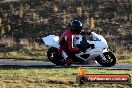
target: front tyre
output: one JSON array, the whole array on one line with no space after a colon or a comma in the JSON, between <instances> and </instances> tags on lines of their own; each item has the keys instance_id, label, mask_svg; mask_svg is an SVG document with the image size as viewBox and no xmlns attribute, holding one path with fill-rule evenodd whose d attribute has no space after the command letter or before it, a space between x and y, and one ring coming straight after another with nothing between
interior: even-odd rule
<instances>
[{"instance_id":1,"label":"front tyre","mask_svg":"<svg viewBox=\"0 0 132 88\"><path fill-rule=\"evenodd\" d=\"M96 57L96 61L101 65L105 67L110 67L115 65L116 63L116 58L114 54L110 51L108 52L103 53L103 56L100 56ZM103 59L102 58L102 57L106 59L105 60Z\"/></svg>"}]
</instances>

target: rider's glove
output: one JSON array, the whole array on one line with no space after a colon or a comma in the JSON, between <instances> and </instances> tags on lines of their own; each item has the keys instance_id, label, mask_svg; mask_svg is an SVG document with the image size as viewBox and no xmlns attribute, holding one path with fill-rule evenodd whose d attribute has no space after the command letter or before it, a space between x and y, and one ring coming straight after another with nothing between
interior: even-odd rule
<instances>
[{"instance_id":1,"label":"rider's glove","mask_svg":"<svg viewBox=\"0 0 132 88\"><path fill-rule=\"evenodd\" d=\"M86 33L89 35L91 35L91 30L87 28L86 29Z\"/></svg>"},{"instance_id":2,"label":"rider's glove","mask_svg":"<svg viewBox=\"0 0 132 88\"><path fill-rule=\"evenodd\" d=\"M86 52L86 47L82 45L78 44L76 45L80 50L82 52Z\"/></svg>"},{"instance_id":3,"label":"rider's glove","mask_svg":"<svg viewBox=\"0 0 132 88\"><path fill-rule=\"evenodd\" d=\"M94 44L90 44L91 49L94 49L95 47L95 45Z\"/></svg>"}]
</instances>

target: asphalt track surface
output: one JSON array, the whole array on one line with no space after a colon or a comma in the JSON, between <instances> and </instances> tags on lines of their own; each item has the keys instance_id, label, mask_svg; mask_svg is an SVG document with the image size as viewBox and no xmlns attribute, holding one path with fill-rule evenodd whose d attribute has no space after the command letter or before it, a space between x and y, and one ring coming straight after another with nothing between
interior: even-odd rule
<instances>
[{"instance_id":1,"label":"asphalt track surface","mask_svg":"<svg viewBox=\"0 0 132 88\"><path fill-rule=\"evenodd\" d=\"M31 61L23 60L19 61L9 60L0 60L0 68L8 67L6 68L15 67L35 67L50 68L75 68L81 66L79 65L81 64L73 64L70 66L57 66L54 64L50 62L36 61ZM108 69L123 70L132 70L132 64L116 64L115 66L109 67L102 67L102 66L98 64L94 64L92 65L81 65L83 67L89 68L100 69Z\"/></svg>"}]
</instances>

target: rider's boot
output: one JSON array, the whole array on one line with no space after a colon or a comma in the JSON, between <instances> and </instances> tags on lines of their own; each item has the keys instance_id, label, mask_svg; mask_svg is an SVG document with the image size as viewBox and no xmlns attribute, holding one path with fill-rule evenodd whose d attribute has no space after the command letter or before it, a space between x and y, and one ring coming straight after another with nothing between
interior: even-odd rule
<instances>
[{"instance_id":1,"label":"rider's boot","mask_svg":"<svg viewBox=\"0 0 132 88\"><path fill-rule=\"evenodd\" d=\"M73 63L73 60L72 59L68 57L67 59L66 57L65 64L69 66Z\"/></svg>"}]
</instances>

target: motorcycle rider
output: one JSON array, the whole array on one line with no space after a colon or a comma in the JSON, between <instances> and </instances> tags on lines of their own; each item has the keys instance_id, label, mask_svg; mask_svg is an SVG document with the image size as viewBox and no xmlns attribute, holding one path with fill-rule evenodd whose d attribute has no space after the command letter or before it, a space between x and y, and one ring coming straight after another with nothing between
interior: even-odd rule
<instances>
[{"instance_id":1,"label":"motorcycle rider","mask_svg":"<svg viewBox=\"0 0 132 88\"><path fill-rule=\"evenodd\" d=\"M82 48L78 46L74 46L73 43L73 36L78 36L80 34L86 34L86 32L84 28L83 27L83 23L81 21L77 20L73 20L72 22L71 20L70 27L70 28L63 32L63 33L60 38L60 46L59 50L62 51L64 51L66 53L67 57L68 58L64 58L66 59L65 62L68 66L69 65L72 64L73 60L72 55L75 54L80 53L78 52L83 51L84 48Z\"/></svg>"}]
</instances>

